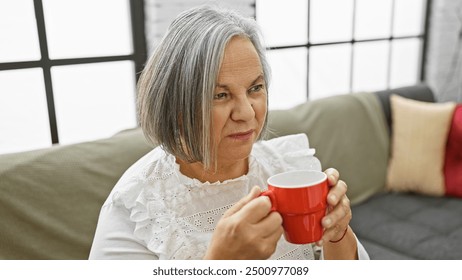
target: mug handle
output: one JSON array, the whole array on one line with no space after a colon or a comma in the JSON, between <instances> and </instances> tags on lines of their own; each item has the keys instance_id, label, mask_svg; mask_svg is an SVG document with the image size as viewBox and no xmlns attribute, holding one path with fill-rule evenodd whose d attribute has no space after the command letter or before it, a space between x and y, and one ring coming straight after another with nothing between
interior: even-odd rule
<instances>
[{"instance_id":1,"label":"mug handle","mask_svg":"<svg viewBox=\"0 0 462 280\"><path fill-rule=\"evenodd\" d=\"M270 200L272 205L271 208L271 212L276 211L277 211L277 207L276 198L274 192L270 190L266 190L266 191L261 192L259 196L267 196Z\"/></svg>"}]
</instances>

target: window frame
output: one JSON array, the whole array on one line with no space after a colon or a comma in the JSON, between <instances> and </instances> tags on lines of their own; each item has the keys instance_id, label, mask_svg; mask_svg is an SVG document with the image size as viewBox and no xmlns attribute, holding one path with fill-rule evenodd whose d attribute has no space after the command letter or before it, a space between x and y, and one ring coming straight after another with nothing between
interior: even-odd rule
<instances>
[{"instance_id":1,"label":"window frame","mask_svg":"<svg viewBox=\"0 0 462 280\"><path fill-rule=\"evenodd\" d=\"M393 33L388 37L380 37L372 39L360 39L356 40L354 39L355 27L355 21L357 5L356 6L357 0L353 0L353 9L352 40L342 41L336 41L321 43L310 43L310 20L307 21L308 26L307 31L307 43L305 44L286 45L278 46L267 46L265 50L269 51L276 50L298 48L307 48L307 58L306 97L308 101L310 97L310 80L309 76L310 66L310 48L314 47L331 45L350 44L352 50L350 56L351 65L350 63L349 88L349 93L353 92L353 70L354 48L355 44L359 43L383 41L388 41L390 46L394 40L417 39L422 40L422 46L420 60L419 82L424 82L426 78L426 73L425 66L427 59L429 32L429 27L430 21L432 0L425 0L424 9L423 29L421 34L409 36L393 36ZM387 76L387 89L390 89L391 65L392 49L391 46L388 53ZM391 24L393 25L394 15L394 8L396 0L392 0L392 16ZM310 18L311 12L311 0L308 0L308 18ZM257 14L258 5L255 1L255 19L257 20L256 14Z\"/></svg>"},{"instance_id":2,"label":"window frame","mask_svg":"<svg viewBox=\"0 0 462 280\"><path fill-rule=\"evenodd\" d=\"M44 14L42 0L34 0L34 10L36 21L41 58L42 59L35 61L0 62L0 71L7 70L16 70L34 68L41 68L43 73L47 105L48 116L50 129L51 141L52 145L59 143L59 137L57 124L54 97L51 74L51 68L55 66L73 65L82 64L121 61L133 61L135 65L135 76L137 81L145 63L147 56L147 51L145 35L144 14L144 0L129 0L130 6L131 27L132 35L133 53L128 55L85 57L62 59L50 59L49 56Z\"/></svg>"}]
</instances>

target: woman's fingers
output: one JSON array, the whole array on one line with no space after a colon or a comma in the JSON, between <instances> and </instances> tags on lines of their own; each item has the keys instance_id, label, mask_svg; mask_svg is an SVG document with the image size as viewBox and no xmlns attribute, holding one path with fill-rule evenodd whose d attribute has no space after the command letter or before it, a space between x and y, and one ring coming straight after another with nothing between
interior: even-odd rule
<instances>
[{"instance_id":1,"label":"woman's fingers","mask_svg":"<svg viewBox=\"0 0 462 280\"><path fill-rule=\"evenodd\" d=\"M340 175L338 171L336 169L332 168L329 168L324 171L324 173L327 175L329 186L333 186L336 185Z\"/></svg>"},{"instance_id":2,"label":"woman's fingers","mask_svg":"<svg viewBox=\"0 0 462 280\"><path fill-rule=\"evenodd\" d=\"M328 209L326 216L322 220L322 224L324 228L323 241L336 240L341 237L348 226L352 216L350 202L346 194L348 187L346 183L339 179L340 175L338 171L334 168L330 168L325 171L328 178L328 182L330 189L327 197Z\"/></svg>"},{"instance_id":3,"label":"woman's fingers","mask_svg":"<svg viewBox=\"0 0 462 280\"><path fill-rule=\"evenodd\" d=\"M253 199L241 208L239 212L235 214L241 219L247 221L250 223L259 223L263 219L268 216L271 210L271 203L270 199L266 196L261 196Z\"/></svg>"},{"instance_id":4,"label":"woman's fingers","mask_svg":"<svg viewBox=\"0 0 462 280\"><path fill-rule=\"evenodd\" d=\"M350 216L351 214L350 202L348 198L349 197L343 196L340 202L336 205L333 208L323 219L322 222L323 226L327 229L338 223L346 217Z\"/></svg>"},{"instance_id":5,"label":"woman's fingers","mask_svg":"<svg viewBox=\"0 0 462 280\"><path fill-rule=\"evenodd\" d=\"M282 216L277 212L272 212L259 222L259 226L260 228L263 233L263 237L265 238L273 235L274 234L279 234L279 237L282 233Z\"/></svg>"},{"instance_id":6,"label":"woman's fingers","mask_svg":"<svg viewBox=\"0 0 462 280\"><path fill-rule=\"evenodd\" d=\"M350 202L346 195L344 195L340 202L322 219L322 224L325 229L323 236L324 241L332 240L336 240L340 238L340 237L348 226L350 221L352 217L352 214L350 206Z\"/></svg>"},{"instance_id":7,"label":"woman's fingers","mask_svg":"<svg viewBox=\"0 0 462 280\"><path fill-rule=\"evenodd\" d=\"M264 196L260 196L260 190L257 186L245 197L240 200L232 207L228 210L218 223L211 240L205 258L216 259L265 259L273 254L277 246L277 242L282 234L282 219L279 213L275 212L271 212L271 203L268 197Z\"/></svg>"},{"instance_id":8,"label":"woman's fingers","mask_svg":"<svg viewBox=\"0 0 462 280\"><path fill-rule=\"evenodd\" d=\"M347 191L348 188L346 183L344 181L340 180L338 180L336 184L330 189L327 197L328 203L329 205L333 206L337 205L342 198L346 195Z\"/></svg>"}]
</instances>

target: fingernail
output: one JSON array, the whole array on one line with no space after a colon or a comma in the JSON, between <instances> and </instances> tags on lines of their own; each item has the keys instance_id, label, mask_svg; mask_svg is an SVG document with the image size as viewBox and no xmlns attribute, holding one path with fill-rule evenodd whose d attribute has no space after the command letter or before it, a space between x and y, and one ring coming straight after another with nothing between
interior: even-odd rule
<instances>
[{"instance_id":1,"label":"fingernail","mask_svg":"<svg viewBox=\"0 0 462 280\"><path fill-rule=\"evenodd\" d=\"M329 226L331 223L332 222L330 218L328 218L324 220L324 224L327 226Z\"/></svg>"},{"instance_id":2,"label":"fingernail","mask_svg":"<svg viewBox=\"0 0 462 280\"><path fill-rule=\"evenodd\" d=\"M337 198L336 195L330 195L329 198L332 202L335 202Z\"/></svg>"}]
</instances>

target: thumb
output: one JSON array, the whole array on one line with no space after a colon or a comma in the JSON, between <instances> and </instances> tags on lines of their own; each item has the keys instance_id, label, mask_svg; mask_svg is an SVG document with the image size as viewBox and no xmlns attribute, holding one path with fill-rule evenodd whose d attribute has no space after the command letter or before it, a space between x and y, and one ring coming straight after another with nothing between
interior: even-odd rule
<instances>
[{"instance_id":1,"label":"thumb","mask_svg":"<svg viewBox=\"0 0 462 280\"><path fill-rule=\"evenodd\" d=\"M227 217L231 216L235 213L239 211L242 207L252 200L260 195L261 191L260 187L256 186L254 186L249 193L249 194L244 197L237 202L229 209L223 214L223 217Z\"/></svg>"}]
</instances>

